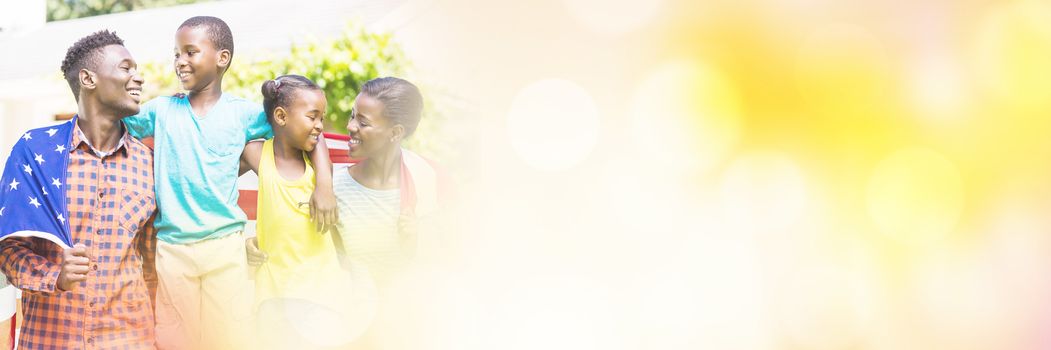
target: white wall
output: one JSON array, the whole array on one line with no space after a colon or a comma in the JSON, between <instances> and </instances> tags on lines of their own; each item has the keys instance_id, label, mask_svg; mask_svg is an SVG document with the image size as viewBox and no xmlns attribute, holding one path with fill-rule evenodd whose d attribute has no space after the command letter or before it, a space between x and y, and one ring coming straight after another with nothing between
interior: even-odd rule
<instances>
[{"instance_id":1,"label":"white wall","mask_svg":"<svg viewBox=\"0 0 1051 350\"><path fill-rule=\"evenodd\" d=\"M49 79L38 79L21 82L24 91L32 91L28 96L22 95L0 88L0 157L5 163L11 148L21 135L27 130L57 123L54 119L55 114L76 111L76 103L64 81L53 81ZM14 90L18 88L18 83L8 81L1 85L13 85ZM4 164L0 163L0 172Z\"/></svg>"},{"instance_id":2,"label":"white wall","mask_svg":"<svg viewBox=\"0 0 1051 350\"><path fill-rule=\"evenodd\" d=\"M46 19L46 0L5 0L2 4L2 11L0 11L0 37L6 37L22 35L44 26Z\"/></svg>"}]
</instances>

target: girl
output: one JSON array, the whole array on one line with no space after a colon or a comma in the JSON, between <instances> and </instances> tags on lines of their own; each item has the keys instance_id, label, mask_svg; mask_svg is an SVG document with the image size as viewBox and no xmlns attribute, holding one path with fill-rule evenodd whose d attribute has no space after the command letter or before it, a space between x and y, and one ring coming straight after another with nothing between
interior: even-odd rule
<instances>
[{"instance_id":1,"label":"girl","mask_svg":"<svg viewBox=\"0 0 1051 350\"><path fill-rule=\"evenodd\" d=\"M397 335L405 322L389 319L390 313L375 311L397 303L385 298L377 302L376 287L381 292L388 290L398 273L417 253L416 247L429 245L435 224L431 219L441 218L437 213L440 184L446 183L436 168L425 159L401 147L401 141L413 133L419 122L423 106L422 95L413 84L399 78L377 78L364 84L356 99L348 125L350 157L361 161L334 170L333 181L339 212L337 247L341 252L340 260L352 279L353 292L343 292L343 299L351 305L349 321L342 323L346 335L355 337L368 328L363 338L355 340L351 347L364 349L379 348L385 343L378 339L382 334ZM266 254L249 246L249 258L257 262L268 260ZM428 234L417 234L418 228L427 230ZM263 185L260 180L260 200ZM380 317L373 320L374 313ZM437 250L432 248L420 252Z\"/></svg>"},{"instance_id":2,"label":"girl","mask_svg":"<svg viewBox=\"0 0 1051 350\"><path fill-rule=\"evenodd\" d=\"M307 154L322 140L322 123L326 108L326 99L322 90L307 78L296 75L285 75L262 84L265 112L275 137L264 142L253 142L246 146L242 156L243 165L258 173L257 236L247 242L250 264L259 267L255 274L256 292L257 327L261 347L279 349L312 347L319 338L296 331L318 332L339 323L340 311L347 308L340 294L350 288L347 274L341 272L334 242L331 237L317 232L311 220L308 205L315 186L314 170ZM259 259L258 248L265 253L266 259ZM307 314L307 319L298 319Z\"/></svg>"}]
</instances>

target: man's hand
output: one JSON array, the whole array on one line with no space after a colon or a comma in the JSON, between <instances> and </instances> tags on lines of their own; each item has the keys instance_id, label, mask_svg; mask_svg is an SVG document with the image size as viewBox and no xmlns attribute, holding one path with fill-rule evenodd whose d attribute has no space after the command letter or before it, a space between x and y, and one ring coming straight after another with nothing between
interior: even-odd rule
<instances>
[{"instance_id":1,"label":"man's hand","mask_svg":"<svg viewBox=\"0 0 1051 350\"><path fill-rule=\"evenodd\" d=\"M57 283L58 288L63 291L69 291L79 285L79 283L85 281L90 268L89 266L90 262L86 248L83 244L77 244L72 248L64 249L63 253L63 257Z\"/></svg>"},{"instance_id":2,"label":"man's hand","mask_svg":"<svg viewBox=\"0 0 1051 350\"><path fill-rule=\"evenodd\" d=\"M267 261L268 257L266 253L259 249L257 237L253 237L246 239L245 243L248 263L251 267L256 267L260 266Z\"/></svg>"},{"instance_id":3,"label":"man's hand","mask_svg":"<svg viewBox=\"0 0 1051 350\"><path fill-rule=\"evenodd\" d=\"M317 186L311 197L310 210L311 219L315 222L317 231L322 234L336 227L338 220L338 210L336 200L331 188L324 188L324 186Z\"/></svg>"}]
</instances>

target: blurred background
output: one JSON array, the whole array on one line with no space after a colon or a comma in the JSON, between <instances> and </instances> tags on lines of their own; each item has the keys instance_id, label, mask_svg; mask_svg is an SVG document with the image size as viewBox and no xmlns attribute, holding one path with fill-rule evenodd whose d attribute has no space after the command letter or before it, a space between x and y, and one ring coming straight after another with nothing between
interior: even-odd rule
<instances>
[{"instance_id":1,"label":"blurred background","mask_svg":"<svg viewBox=\"0 0 1051 350\"><path fill-rule=\"evenodd\" d=\"M456 228L446 233L443 251L408 280L390 311L401 326L379 337L388 348L409 349L1051 349L1046 330L1051 324L1051 161L1051 1L944 1L723 0L703 1L552 0L479 2L462 0L342 1L2 1L0 19L0 153L3 158L22 131L66 117L77 108L57 70L67 47L86 34L104 28L116 30L144 69L150 96L175 92L170 58L174 29L189 16L212 15L226 19L234 32L236 54L224 88L257 101L260 81L291 72L324 81L330 108L327 129L340 133L358 85L375 76L400 75L420 85L428 102L424 124L407 146L440 161L457 177ZM81 5L119 12L98 15Z\"/></svg>"}]
</instances>

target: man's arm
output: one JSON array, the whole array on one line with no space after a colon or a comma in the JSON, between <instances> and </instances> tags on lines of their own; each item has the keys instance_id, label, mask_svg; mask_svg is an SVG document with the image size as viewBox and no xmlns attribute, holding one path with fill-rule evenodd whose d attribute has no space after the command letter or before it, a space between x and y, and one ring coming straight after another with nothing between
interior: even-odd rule
<instances>
[{"instance_id":1,"label":"man's arm","mask_svg":"<svg viewBox=\"0 0 1051 350\"><path fill-rule=\"evenodd\" d=\"M61 263L53 263L34 251L40 239L36 239L24 237L12 237L0 241L0 269L8 278L10 283L25 292L54 293L72 289L78 283L84 281L89 270L89 260L85 246L79 244L72 248L63 250ZM47 242L41 244L54 244Z\"/></svg>"},{"instance_id":2,"label":"man's arm","mask_svg":"<svg viewBox=\"0 0 1051 350\"><path fill-rule=\"evenodd\" d=\"M10 283L22 291L49 293L56 291L58 278L60 271L60 265L51 262L34 252L34 243L32 238L24 237L11 237L0 241L0 268L7 277Z\"/></svg>"}]
</instances>

